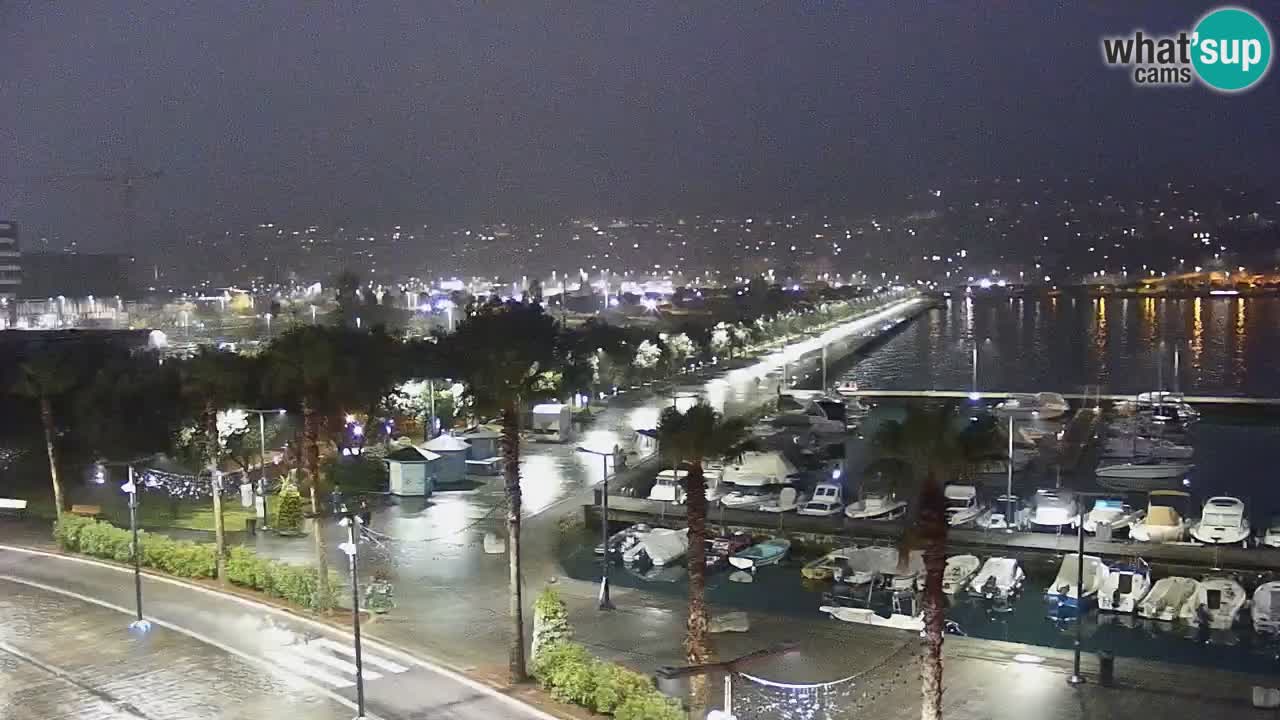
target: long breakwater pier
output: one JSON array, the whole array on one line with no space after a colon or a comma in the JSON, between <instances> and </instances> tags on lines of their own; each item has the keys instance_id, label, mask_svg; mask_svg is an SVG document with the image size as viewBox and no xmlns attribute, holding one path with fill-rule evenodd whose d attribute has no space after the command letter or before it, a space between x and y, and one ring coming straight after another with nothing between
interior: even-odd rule
<instances>
[{"instance_id":1,"label":"long breakwater pier","mask_svg":"<svg viewBox=\"0 0 1280 720\"><path fill-rule=\"evenodd\" d=\"M955 390L890 390L860 389L855 391L847 391L853 396L870 399L935 399L958 400L995 401L1005 400L1015 395L1024 394L1012 391L985 391L975 392ZM1265 398L1230 396L1182 395L1181 401L1194 405L1213 405L1275 407L1280 408L1280 398ZM1098 401L1119 402L1134 400L1135 394L1061 393L1064 398L1070 401L1082 404L1086 404Z\"/></svg>"}]
</instances>

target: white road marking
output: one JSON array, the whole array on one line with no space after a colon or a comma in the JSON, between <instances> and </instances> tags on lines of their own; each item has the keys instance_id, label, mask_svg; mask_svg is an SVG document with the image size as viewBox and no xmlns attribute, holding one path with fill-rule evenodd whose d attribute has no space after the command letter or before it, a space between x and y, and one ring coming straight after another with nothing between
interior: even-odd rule
<instances>
[{"instance_id":1,"label":"white road marking","mask_svg":"<svg viewBox=\"0 0 1280 720\"><path fill-rule=\"evenodd\" d=\"M273 662L295 673L308 676L335 688L347 688L355 685L354 678L349 679L345 677L331 674L325 670L288 651L269 651L266 656ZM354 666L351 671L354 673Z\"/></svg>"},{"instance_id":2,"label":"white road marking","mask_svg":"<svg viewBox=\"0 0 1280 720\"><path fill-rule=\"evenodd\" d=\"M339 670L354 677L357 671L356 665L326 652L312 643L298 643L287 647L277 652L292 653ZM383 675L366 669L362 673L365 680L379 679Z\"/></svg>"},{"instance_id":3,"label":"white road marking","mask_svg":"<svg viewBox=\"0 0 1280 720\"><path fill-rule=\"evenodd\" d=\"M362 652L362 660L363 664L376 666L390 673L400 673L407 672L409 668L373 654L367 652ZM342 654L354 657L354 649L350 646L339 643L329 638L320 638L311 641L309 645L321 645Z\"/></svg>"}]
</instances>

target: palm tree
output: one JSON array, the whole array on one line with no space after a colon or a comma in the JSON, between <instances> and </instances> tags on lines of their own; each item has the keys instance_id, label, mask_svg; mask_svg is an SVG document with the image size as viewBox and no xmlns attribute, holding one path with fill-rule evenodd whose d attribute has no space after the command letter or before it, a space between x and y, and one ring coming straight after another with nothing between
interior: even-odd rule
<instances>
[{"instance_id":1,"label":"palm tree","mask_svg":"<svg viewBox=\"0 0 1280 720\"><path fill-rule=\"evenodd\" d=\"M726 419L706 403L700 402L683 413L674 407L667 407L660 416L658 436L660 450L666 460L674 466L683 464L687 467L686 484L686 516L688 524L688 616L685 642L686 660L693 665L707 664L712 658L708 628L708 616L705 599L706 573L705 567L707 502L703 461L738 457L751 446L746 420L739 418ZM699 675L692 684L692 698L695 709L706 704L706 679Z\"/></svg>"},{"instance_id":2,"label":"palm tree","mask_svg":"<svg viewBox=\"0 0 1280 720\"><path fill-rule=\"evenodd\" d=\"M502 429L501 443L507 510L509 577L509 609L512 626L509 654L509 670L512 683L523 682L527 677L525 664L520 535L521 512L520 463L520 420L526 404L555 390L548 377L558 361L556 322L544 313L540 305L511 302L478 305L445 341L448 362L456 376L464 379L473 413L480 417L498 415Z\"/></svg>"},{"instance_id":3,"label":"palm tree","mask_svg":"<svg viewBox=\"0 0 1280 720\"><path fill-rule=\"evenodd\" d=\"M875 459L872 466L887 469L886 476L902 496L915 497L899 549L901 563L905 563L911 550L922 548L925 568L923 606L925 629L921 660L922 720L938 720L942 717L943 675L942 652L945 624L945 597L942 590L948 527L944 486L950 479L967 477L976 465L999 454L999 444L991 422L976 422L964 426L953 403L941 407L909 409L904 420L888 420L873 437Z\"/></svg>"},{"instance_id":4,"label":"palm tree","mask_svg":"<svg viewBox=\"0 0 1280 720\"><path fill-rule=\"evenodd\" d=\"M19 395L38 401L50 473L50 478L53 491L56 517L61 519L64 508L64 497L58 473L55 439L57 435L53 409L53 399L67 392L76 383L76 374L64 355L46 349L19 365L19 376L13 390Z\"/></svg>"}]
</instances>

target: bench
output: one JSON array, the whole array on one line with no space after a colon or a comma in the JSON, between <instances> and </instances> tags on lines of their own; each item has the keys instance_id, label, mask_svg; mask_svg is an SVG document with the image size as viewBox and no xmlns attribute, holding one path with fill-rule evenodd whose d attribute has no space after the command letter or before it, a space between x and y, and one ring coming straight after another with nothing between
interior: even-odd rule
<instances>
[{"instance_id":1,"label":"bench","mask_svg":"<svg viewBox=\"0 0 1280 720\"><path fill-rule=\"evenodd\" d=\"M101 514L101 507L97 505L84 505L76 504L71 506L70 511L73 514L88 517L95 517Z\"/></svg>"},{"instance_id":2,"label":"bench","mask_svg":"<svg viewBox=\"0 0 1280 720\"><path fill-rule=\"evenodd\" d=\"M20 517L24 516L29 501L22 499L4 498L0 497L0 512Z\"/></svg>"}]
</instances>

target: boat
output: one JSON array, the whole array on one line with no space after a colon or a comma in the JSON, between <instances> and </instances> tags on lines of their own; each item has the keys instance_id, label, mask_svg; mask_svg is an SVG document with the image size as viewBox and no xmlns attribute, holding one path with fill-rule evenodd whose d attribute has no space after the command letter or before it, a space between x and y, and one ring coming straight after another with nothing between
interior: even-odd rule
<instances>
[{"instance_id":1,"label":"boat","mask_svg":"<svg viewBox=\"0 0 1280 720\"><path fill-rule=\"evenodd\" d=\"M969 584L970 593L990 599L1005 600L1016 594L1021 588L1025 575L1015 559L1003 557L993 557L987 559Z\"/></svg>"},{"instance_id":2,"label":"boat","mask_svg":"<svg viewBox=\"0 0 1280 720\"><path fill-rule=\"evenodd\" d=\"M1236 622L1240 613L1247 603L1248 595L1242 586L1232 578L1219 576L1203 579L1198 585L1195 592L1184 603L1179 612L1179 619L1185 622L1218 630L1229 630Z\"/></svg>"},{"instance_id":3,"label":"boat","mask_svg":"<svg viewBox=\"0 0 1280 720\"><path fill-rule=\"evenodd\" d=\"M923 631L924 625L923 616L912 616L894 613L887 617L879 615L873 610L866 608L831 605L823 605L819 609L833 618L846 622L918 632Z\"/></svg>"},{"instance_id":4,"label":"boat","mask_svg":"<svg viewBox=\"0 0 1280 720\"><path fill-rule=\"evenodd\" d=\"M982 515L991 511L987 505L979 502L976 488L971 485L950 484L945 487L944 492L946 503L946 514L949 525L953 527L959 527L974 522Z\"/></svg>"},{"instance_id":5,"label":"boat","mask_svg":"<svg viewBox=\"0 0 1280 720\"><path fill-rule=\"evenodd\" d=\"M1260 585L1254 592L1252 597L1251 614L1254 627L1257 632L1272 635L1280 634L1280 582L1272 581Z\"/></svg>"},{"instance_id":6,"label":"boat","mask_svg":"<svg viewBox=\"0 0 1280 720\"><path fill-rule=\"evenodd\" d=\"M947 559L942 582L942 591L948 595L954 595L966 586L981 567L981 562L979 558L973 555L964 554L953 556Z\"/></svg>"},{"instance_id":7,"label":"boat","mask_svg":"<svg viewBox=\"0 0 1280 720\"><path fill-rule=\"evenodd\" d=\"M742 455L737 462L726 464L722 473L722 481L738 487L755 486L786 485L798 472L797 468L779 452L747 452Z\"/></svg>"},{"instance_id":8,"label":"boat","mask_svg":"<svg viewBox=\"0 0 1280 720\"><path fill-rule=\"evenodd\" d=\"M977 465L975 471L977 475L996 476L1003 477L1007 475L1010 465L1010 458L993 458L981 461ZM1038 455L1038 450L1030 448L1015 447L1012 454L1012 464L1014 472L1020 472L1026 469Z\"/></svg>"},{"instance_id":9,"label":"boat","mask_svg":"<svg viewBox=\"0 0 1280 720\"><path fill-rule=\"evenodd\" d=\"M1078 521L1079 508L1075 494L1067 490L1042 489L1037 491L1031 502L1031 508L1029 520L1030 524L1035 527L1051 529L1058 529Z\"/></svg>"},{"instance_id":10,"label":"boat","mask_svg":"<svg viewBox=\"0 0 1280 720\"><path fill-rule=\"evenodd\" d=\"M728 563L728 558L734 554L749 547L753 541L751 535L744 533L733 533L733 534L706 539L706 545L705 564L708 569L712 569Z\"/></svg>"},{"instance_id":11,"label":"boat","mask_svg":"<svg viewBox=\"0 0 1280 720\"><path fill-rule=\"evenodd\" d=\"M900 517L905 514L907 506L906 502L889 495L877 493L869 493L861 500L850 504L844 508L845 515L850 519L861 520L890 520Z\"/></svg>"},{"instance_id":12,"label":"boat","mask_svg":"<svg viewBox=\"0 0 1280 720\"><path fill-rule=\"evenodd\" d=\"M797 509L807 501L807 496L799 492L794 488L786 487L773 499L762 504L757 508L759 511L771 513L780 513L792 511Z\"/></svg>"},{"instance_id":13,"label":"boat","mask_svg":"<svg viewBox=\"0 0 1280 720\"><path fill-rule=\"evenodd\" d=\"M688 547L687 529L675 530L658 528L641 536L635 546L623 553L624 564L642 564L646 561L658 567L672 564L686 554Z\"/></svg>"},{"instance_id":14,"label":"boat","mask_svg":"<svg viewBox=\"0 0 1280 720\"><path fill-rule=\"evenodd\" d=\"M1124 479L1155 479L1178 478L1185 476L1195 467L1189 463L1164 460L1156 458L1143 458L1127 462L1100 464L1096 470L1096 475L1101 478Z\"/></svg>"},{"instance_id":15,"label":"boat","mask_svg":"<svg viewBox=\"0 0 1280 720\"><path fill-rule=\"evenodd\" d=\"M797 514L816 516L832 516L838 514L843 507L842 498L842 486L834 483L822 483L816 486L812 498L797 509Z\"/></svg>"},{"instance_id":16,"label":"boat","mask_svg":"<svg viewBox=\"0 0 1280 720\"><path fill-rule=\"evenodd\" d=\"M745 487L736 487L720 497L719 501L724 507L731 508L745 509L756 508L767 503L776 503L781 494L766 487L743 486Z\"/></svg>"},{"instance_id":17,"label":"boat","mask_svg":"<svg viewBox=\"0 0 1280 720\"><path fill-rule=\"evenodd\" d=\"M754 570L760 567L775 564L783 559L789 550L791 544L790 540L783 538L771 538L762 542L743 549L729 557L729 562L733 567L744 570Z\"/></svg>"},{"instance_id":18,"label":"boat","mask_svg":"<svg viewBox=\"0 0 1280 720\"><path fill-rule=\"evenodd\" d=\"M830 552L808 563L801 569L801 573L804 578L812 580L829 580L833 578L837 569L846 567L851 556L858 548L851 546Z\"/></svg>"},{"instance_id":19,"label":"boat","mask_svg":"<svg viewBox=\"0 0 1280 720\"><path fill-rule=\"evenodd\" d=\"M1021 499L1013 495L1002 494L994 501L990 514L979 516L975 523L977 527L988 530L1008 530L1025 527L1029 515L1029 511Z\"/></svg>"},{"instance_id":20,"label":"boat","mask_svg":"<svg viewBox=\"0 0 1280 720\"><path fill-rule=\"evenodd\" d=\"M688 472L684 470L664 470L659 472L655 479L655 483L649 494L648 499L658 501L683 504L685 497L685 489L683 483L684 478Z\"/></svg>"},{"instance_id":21,"label":"boat","mask_svg":"<svg viewBox=\"0 0 1280 720\"><path fill-rule=\"evenodd\" d=\"M1144 599L1139 602L1137 613L1140 617L1163 621L1171 621L1177 618L1182 607L1197 591L1200 582L1193 579L1184 577L1167 577L1156 581Z\"/></svg>"},{"instance_id":22,"label":"boat","mask_svg":"<svg viewBox=\"0 0 1280 720\"><path fill-rule=\"evenodd\" d=\"M1249 523L1245 515L1244 503L1235 497L1220 496L1211 498L1205 503L1200 520L1191 526L1190 533L1195 540L1209 544L1224 544L1247 543L1251 531Z\"/></svg>"},{"instance_id":23,"label":"boat","mask_svg":"<svg viewBox=\"0 0 1280 720\"><path fill-rule=\"evenodd\" d=\"M1184 502L1190 497L1188 493L1180 491L1159 490L1150 492L1146 516L1130 525L1129 539L1144 542L1168 543L1181 541L1186 531L1187 524L1178 510L1172 504L1180 499Z\"/></svg>"},{"instance_id":24,"label":"boat","mask_svg":"<svg viewBox=\"0 0 1280 720\"><path fill-rule=\"evenodd\" d=\"M855 380L845 380L838 384L834 390L837 394L847 399L851 398L858 397L859 393L859 387Z\"/></svg>"},{"instance_id":25,"label":"boat","mask_svg":"<svg viewBox=\"0 0 1280 720\"><path fill-rule=\"evenodd\" d=\"M843 434L847 429L847 420L843 417L836 419L829 416L815 398L800 396L793 392L779 394L774 424L779 427L794 430L800 430L825 434Z\"/></svg>"},{"instance_id":26,"label":"boat","mask_svg":"<svg viewBox=\"0 0 1280 720\"><path fill-rule=\"evenodd\" d=\"M1181 444L1162 438L1154 438L1131 434L1119 437L1110 437L1106 439L1103 455L1108 458L1151 458L1165 460L1190 460L1193 456L1194 450L1193 446Z\"/></svg>"},{"instance_id":27,"label":"boat","mask_svg":"<svg viewBox=\"0 0 1280 720\"><path fill-rule=\"evenodd\" d=\"M1056 577L1045 593L1045 599L1054 610L1066 609L1075 610L1087 607L1095 599L1099 589L1107 579L1109 570L1100 557L1085 555L1068 554L1064 557ZM1081 562L1083 562L1083 572L1081 572Z\"/></svg>"},{"instance_id":28,"label":"boat","mask_svg":"<svg viewBox=\"0 0 1280 720\"><path fill-rule=\"evenodd\" d=\"M998 415L1005 418L1012 417L1016 419L1052 419L1060 417L1070 410L1069 404L1061 394L1050 392L1041 392L1033 394L1016 393L1009 396L1007 400L996 405L993 411Z\"/></svg>"},{"instance_id":29,"label":"boat","mask_svg":"<svg viewBox=\"0 0 1280 720\"><path fill-rule=\"evenodd\" d=\"M1272 518L1267 527L1259 543L1265 547L1280 548L1280 516Z\"/></svg>"},{"instance_id":30,"label":"boat","mask_svg":"<svg viewBox=\"0 0 1280 720\"><path fill-rule=\"evenodd\" d=\"M837 582L852 586L860 586L871 582L883 575L891 575L896 572L899 561L899 552L896 548L881 546L858 548L850 553L845 562L835 567L833 577Z\"/></svg>"},{"instance_id":31,"label":"boat","mask_svg":"<svg viewBox=\"0 0 1280 720\"><path fill-rule=\"evenodd\" d=\"M1099 527L1107 527L1114 533L1122 530L1126 530L1134 523L1145 517L1145 510L1135 510L1131 507L1121 498L1097 498L1091 510L1084 517L1084 531L1091 534L1096 533Z\"/></svg>"},{"instance_id":32,"label":"boat","mask_svg":"<svg viewBox=\"0 0 1280 720\"><path fill-rule=\"evenodd\" d=\"M653 530L649 525L642 523L637 523L610 536L608 541L609 555L621 555L636 544L642 536ZM605 546L598 543L593 550L596 555L605 555Z\"/></svg>"},{"instance_id":33,"label":"boat","mask_svg":"<svg viewBox=\"0 0 1280 720\"><path fill-rule=\"evenodd\" d=\"M1130 562L1118 563L1110 567L1110 571L1097 592L1098 610L1125 613L1134 613L1137 609L1138 605L1150 590L1152 585L1149 565L1139 557Z\"/></svg>"}]
</instances>

